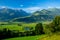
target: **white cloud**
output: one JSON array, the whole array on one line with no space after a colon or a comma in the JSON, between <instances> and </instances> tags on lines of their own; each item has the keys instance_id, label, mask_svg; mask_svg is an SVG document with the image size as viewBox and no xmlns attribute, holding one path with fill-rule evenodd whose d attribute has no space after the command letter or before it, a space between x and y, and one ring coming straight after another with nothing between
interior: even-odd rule
<instances>
[{"instance_id":1,"label":"white cloud","mask_svg":"<svg viewBox=\"0 0 60 40\"><path fill-rule=\"evenodd\" d=\"M43 9L39 7L34 7L22 8L14 8L6 6L0 6L0 8L10 8L14 10L18 10L22 9L27 12L31 12L30 13ZM24 5L19 5L22 7Z\"/></svg>"},{"instance_id":2,"label":"white cloud","mask_svg":"<svg viewBox=\"0 0 60 40\"><path fill-rule=\"evenodd\" d=\"M60 8L60 7L56 7L56 8Z\"/></svg>"},{"instance_id":3,"label":"white cloud","mask_svg":"<svg viewBox=\"0 0 60 40\"><path fill-rule=\"evenodd\" d=\"M34 12L38 10L42 10L41 9L40 7L27 7L29 8L24 8L22 9L28 12Z\"/></svg>"},{"instance_id":4,"label":"white cloud","mask_svg":"<svg viewBox=\"0 0 60 40\"><path fill-rule=\"evenodd\" d=\"M15 11L16 8L5 6L0 6L0 10L2 8L7 8L14 9Z\"/></svg>"},{"instance_id":5,"label":"white cloud","mask_svg":"<svg viewBox=\"0 0 60 40\"><path fill-rule=\"evenodd\" d=\"M49 8L53 8L55 7L49 6L47 7Z\"/></svg>"},{"instance_id":6,"label":"white cloud","mask_svg":"<svg viewBox=\"0 0 60 40\"><path fill-rule=\"evenodd\" d=\"M55 6L57 7L52 6L48 6L48 8L60 8L60 6Z\"/></svg>"},{"instance_id":7,"label":"white cloud","mask_svg":"<svg viewBox=\"0 0 60 40\"><path fill-rule=\"evenodd\" d=\"M6 8L6 6L0 6L0 8Z\"/></svg>"},{"instance_id":8,"label":"white cloud","mask_svg":"<svg viewBox=\"0 0 60 40\"><path fill-rule=\"evenodd\" d=\"M25 5L20 5L20 7L23 7Z\"/></svg>"}]
</instances>

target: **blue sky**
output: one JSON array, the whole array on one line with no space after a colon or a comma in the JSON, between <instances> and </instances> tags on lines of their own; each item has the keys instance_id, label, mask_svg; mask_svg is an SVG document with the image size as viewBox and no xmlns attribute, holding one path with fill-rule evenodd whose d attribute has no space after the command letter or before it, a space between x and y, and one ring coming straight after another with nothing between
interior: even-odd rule
<instances>
[{"instance_id":1,"label":"blue sky","mask_svg":"<svg viewBox=\"0 0 60 40\"><path fill-rule=\"evenodd\" d=\"M18 8L23 9L26 11L31 11L32 12L37 10L49 8L54 8L52 7L56 8L54 7L60 8L60 0L0 0L0 6L1 8L8 7L12 8L16 8L20 9Z\"/></svg>"}]
</instances>

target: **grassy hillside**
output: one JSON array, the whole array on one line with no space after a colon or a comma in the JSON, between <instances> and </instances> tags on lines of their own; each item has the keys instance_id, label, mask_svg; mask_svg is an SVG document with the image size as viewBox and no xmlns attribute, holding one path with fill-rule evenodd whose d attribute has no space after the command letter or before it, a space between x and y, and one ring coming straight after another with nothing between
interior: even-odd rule
<instances>
[{"instance_id":1,"label":"grassy hillside","mask_svg":"<svg viewBox=\"0 0 60 40\"><path fill-rule=\"evenodd\" d=\"M50 36L43 37L37 40L60 40L60 34L54 34Z\"/></svg>"},{"instance_id":2,"label":"grassy hillside","mask_svg":"<svg viewBox=\"0 0 60 40\"><path fill-rule=\"evenodd\" d=\"M36 36L32 36L20 37L15 38L5 39L6 40L38 40L38 39L43 37L47 35L38 35Z\"/></svg>"}]
</instances>

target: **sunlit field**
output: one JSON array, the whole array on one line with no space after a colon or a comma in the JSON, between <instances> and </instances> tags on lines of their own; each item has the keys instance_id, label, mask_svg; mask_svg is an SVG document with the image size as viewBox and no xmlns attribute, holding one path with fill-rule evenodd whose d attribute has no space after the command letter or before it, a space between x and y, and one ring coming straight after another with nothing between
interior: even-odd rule
<instances>
[{"instance_id":1,"label":"sunlit field","mask_svg":"<svg viewBox=\"0 0 60 40\"><path fill-rule=\"evenodd\" d=\"M29 28L33 27L33 31L34 30L37 23L22 23L16 22L12 23L4 22L0 22L0 30L2 30L4 28L11 29L9 30L14 30L25 31L23 30L24 28L25 27L29 27ZM41 22L44 24L48 24L52 22L50 22L46 21L48 22Z\"/></svg>"},{"instance_id":2,"label":"sunlit field","mask_svg":"<svg viewBox=\"0 0 60 40\"><path fill-rule=\"evenodd\" d=\"M60 40L60 33L58 34L53 34L53 35L40 38L37 40Z\"/></svg>"},{"instance_id":3,"label":"sunlit field","mask_svg":"<svg viewBox=\"0 0 60 40\"><path fill-rule=\"evenodd\" d=\"M15 30L24 31L24 27L30 27L28 28L33 27L33 29L34 29L37 23L14 23L10 24L6 22L4 22L2 23L1 21L0 25L0 29L1 31L4 27L5 28L12 30Z\"/></svg>"}]
</instances>

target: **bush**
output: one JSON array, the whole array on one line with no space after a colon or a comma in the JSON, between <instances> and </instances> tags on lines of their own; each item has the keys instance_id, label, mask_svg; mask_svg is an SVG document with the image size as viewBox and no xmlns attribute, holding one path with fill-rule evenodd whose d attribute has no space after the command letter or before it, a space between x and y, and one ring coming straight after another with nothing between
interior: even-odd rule
<instances>
[{"instance_id":1,"label":"bush","mask_svg":"<svg viewBox=\"0 0 60 40\"><path fill-rule=\"evenodd\" d=\"M44 33L50 35L52 33L48 24L47 24L45 25L44 25L43 29Z\"/></svg>"},{"instance_id":2,"label":"bush","mask_svg":"<svg viewBox=\"0 0 60 40\"><path fill-rule=\"evenodd\" d=\"M49 25L51 32L55 32L60 31L60 16L56 16L56 17L53 21L53 22L49 24Z\"/></svg>"},{"instance_id":3,"label":"bush","mask_svg":"<svg viewBox=\"0 0 60 40\"><path fill-rule=\"evenodd\" d=\"M42 23L38 23L35 28L36 35L37 34L43 34L44 32L43 31L43 27Z\"/></svg>"}]
</instances>

